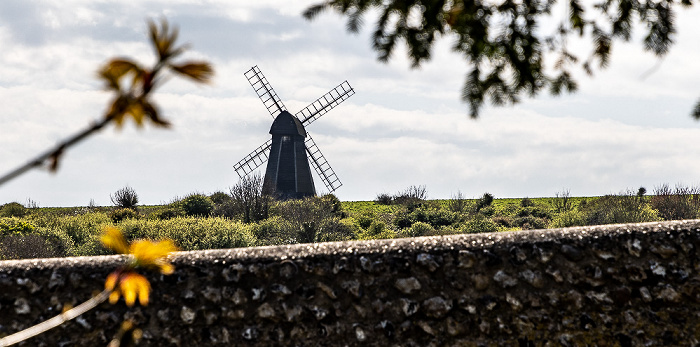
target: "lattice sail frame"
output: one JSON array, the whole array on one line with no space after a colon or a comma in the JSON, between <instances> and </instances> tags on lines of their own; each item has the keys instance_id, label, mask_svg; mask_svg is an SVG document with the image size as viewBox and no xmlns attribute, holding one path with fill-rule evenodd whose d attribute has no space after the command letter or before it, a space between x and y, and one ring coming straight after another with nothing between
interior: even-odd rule
<instances>
[{"instance_id":1,"label":"lattice sail frame","mask_svg":"<svg viewBox=\"0 0 700 347\"><path fill-rule=\"evenodd\" d=\"M294 115L301 121L303 126L307 126L356 93L346 80ZM286 107L258 67L254 66L244 74L247 79L270 114L274 119L281 111L286 111ZM342 184L332 169L316 144L308 132L305 142L306 149L310 162L330 193L338 189ZM233 166L240 178L246 177L269 159L268 154L273 140L268 140Z\"/></svg>"},{"instance_id":2,"label":"lattice sail frame","mask_svg":"<svg viewBox=\"0 0 700 347\"><path fill-rule=\"evenodd\" d=\"M254 66L244 74L260 99L270 114L274 118L281 112L287 109L275 91L257 66Z\"/></svg>"},{"instance_id":3,"label":"lattice sail frame","mask_svg":"<svg viewBox=\"0 0 700 347\"><path fill-rule=\"evenodd\" d=\"M321 152L311 136L307 132L307 137L305 141L306 150L309 155L310 162L328 190L331 193L338 189L342 184L332 168Z\"/></svg>"}]
</instances>

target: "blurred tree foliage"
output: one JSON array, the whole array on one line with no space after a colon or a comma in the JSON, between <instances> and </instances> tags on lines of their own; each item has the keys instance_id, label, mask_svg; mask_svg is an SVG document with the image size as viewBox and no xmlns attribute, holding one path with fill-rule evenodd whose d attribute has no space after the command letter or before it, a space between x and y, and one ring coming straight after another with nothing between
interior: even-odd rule
<instances>
[{"instance_id":1,"label":"blurred tree foliage","mask_svg":"<svg viewBox=\"0 0 700 347\"><path fill-rule=\"evenodd\" d=\"M566 18L562 18L557 29L551 33L544 33L538 27L551 16L556 0L513 0L491 1L461 0L328 0L310 7L304 13L305 18L312 19L327 8L347 17L347 30L356 34L363 23L363 16L370 12L379 14L372 36L372 43L380 61L387 62L399 41L406 44L409 57L414 68L430 59L432 46L439 37L455 38L452 49L463 56L470 68L462 92L462 99L469 105L471 118L476 118L486 99L495 105L514 104L524 95L532 97L546 89L553 95L577 90L577 84L569 69L579 65L587 74L593 74L594 67L605 68L608 64L614 40L629 41L635 26L644 31L643 48L660 57L668 52L676 32L674 20L677 7L691 7L693 0L603 0L587 8L580 0L569 0L562 3L566 8ZM567 39L571 34L591 40L592 50L589 56L581 58L567 49ZM700 120L700 102L693 111L693 117ZM547 67L545 62L553 61L553 66ZM545 55L554 55L553 59L545 59Z\"/></svg>"}]
</instances>

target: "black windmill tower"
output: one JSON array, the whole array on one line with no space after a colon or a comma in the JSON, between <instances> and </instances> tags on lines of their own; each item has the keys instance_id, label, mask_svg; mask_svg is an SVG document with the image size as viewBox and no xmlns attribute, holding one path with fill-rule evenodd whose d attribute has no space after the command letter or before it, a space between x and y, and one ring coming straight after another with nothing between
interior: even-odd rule
<instances>
[{"instance_id":1,"label":"black windmill tower","mask_svg":"<svg viewBox=\"0 0 700 347\"><path fill-rule=\"evenodd\" d=\"M311 137L304 128L355 93L352 87L345 81L294 115L288 112L286 108L258 67L254 66L244 74L274 120L270 130L271 138L233 166L241 179L248 175L267 161L263 187L263 192L284 200L302 198L316 194L309 164L313 167L329 191L332 192L339 188L342 184Z\"/></svg>"}]
</instances>

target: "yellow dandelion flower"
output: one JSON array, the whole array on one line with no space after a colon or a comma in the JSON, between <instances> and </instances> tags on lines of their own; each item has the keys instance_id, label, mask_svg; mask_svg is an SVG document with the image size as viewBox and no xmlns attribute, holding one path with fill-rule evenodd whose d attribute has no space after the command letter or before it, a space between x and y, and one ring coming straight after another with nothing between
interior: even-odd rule
<instances>
[{"instance_id":1,"label":"yellow dandelion flower","mask_svg":"<svg viewBox=\"0 0 700 347\"><path fill-rule=\"evenodd\" d=\"M156 242L145 240L138 240L131 244L129 248L129 253L133 255L135 258L137 265L149 268L157 268L162 274L171 274L174 270L173 266L165 261L168 254L177 250L174 244L171 240L167 240Z\"/></svg>"},{"instance_id":2,"label":"yellow dandelion flower","mask_svg":"<svg viewBox=\"0 0 700 347\"><path fill-rule=\"evenodd\" d=\"M106 248L111 249L118 253L123 254L129 253L129 247L121 231L117 228L109 226L104 229L104 233L101 237L101 241Z\"/></svg>"},{"instance_id":3,"label":"yellow dandelion flower","mask_svg":"<svg viewBox=\"0 0 700 347\"><path fill-rule=\"evenodd\" d=\"M141 305L147 305L149 300L150 284L146 278L133 270L138 267L156 269L166 275L174 273L174 266L167 261L168 254L177 250L173 242L169 240L154 242L146 240L139 240L132 243L127 243L121 231L114 227L106 227L101 240L106 247L119 253L133 255L132 263L109 274L105 282L105 289L110 291L109 300L114 305L122 295L127 305L132 306L138 300Z\"/></svg>"},{"instance_id":4,"label":"yellow dandelion flower","mask_svg":"<svg viewBox=\"0 0 700 347\"><path fill-rule=\"evenodd\" d=\"M118 270L109 275L105 284L105 288L111 291L109 298L110 303L114 304L118 301L120 296L123 296L127 306L133 306L137 298L140 304L144 306L148 305L150 289L150 283L144 276L132 271L127 271L123 272Z\"/></svg>"}]
</instances>

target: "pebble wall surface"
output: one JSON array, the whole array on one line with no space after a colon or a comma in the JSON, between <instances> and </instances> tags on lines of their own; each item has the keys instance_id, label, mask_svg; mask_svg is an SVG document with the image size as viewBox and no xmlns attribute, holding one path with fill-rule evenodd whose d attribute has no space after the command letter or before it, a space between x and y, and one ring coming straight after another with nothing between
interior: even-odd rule
<instances>
[{"instance_id":1,"label":"pebble wall surface","mask_svg":"<svg viewBox=\"0 0 700 347\"><path fill-rule=\"evenodd\" d=\"M189 346L196 345L251 346L676 346L700 345L700 264L698 260L700 220L497 233L201 251L177 253L172 259L177 271L171 276L148 275L153 287L148 307L102 304L79 318L20 344L27 346L104 346L116 334L123 319L132 318L143 332L139 346ZM125 260L120 256L0 261L0 338L49 318L61 312L66 305L75 306L103 289L105 276Z\"/></svg>"}]
</instances>

